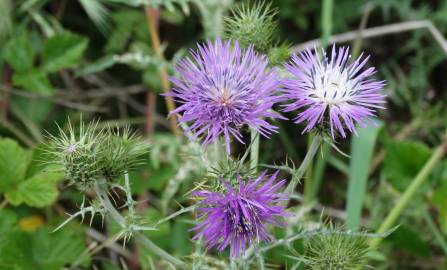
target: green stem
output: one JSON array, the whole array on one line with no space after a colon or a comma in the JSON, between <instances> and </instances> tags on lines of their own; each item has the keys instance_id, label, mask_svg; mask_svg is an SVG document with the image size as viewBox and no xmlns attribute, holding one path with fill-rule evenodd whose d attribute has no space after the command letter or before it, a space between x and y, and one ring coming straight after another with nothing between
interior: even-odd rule
<instances>
[{"instance_id":1,"label":"green stem","mask_svg":"<svg viewBox=\"0 0 447 270\"><path fill-rule=\"evenodd\" d=\"M447 135L442 144L437 147L435 151L430 158L412 181L403 194L397 203L394 207L390 212L377 231L377 234L381 234L391 229L395 224L400 215L412 198L427 178L437 163L441 160L444 155L446 151L447 143ZM371 241L370 245L372 249L376 249L381 242L383 238L376 238Z\"/></svg>"},{"instance_id":2,"label":"green stem","mask_svg":"<svg viewBox=\"0 0 447 270\"><path fill-rule=\"evenodd\" d=\"M289 184L286 189L287 194L292 194L300 180L309 167L321 144L321 136L319 135L315 135L306 155L300 166L295 172L290 183ZM306 183L305 187L306 186L311 184L310 183Z\"/></svg>"},{"instance_id":3,"label":"green stem","mask_svg":"<svg viewBox=\"0 0 447 270\"><path fill-rule=\"evenodd\" d=\"M322 7L322 30L321 47L324 48L328 45L330 34L331 36L332 26L332 22L333 4L333 0L323 0Z\"/></svg>"},{"instance_id":4,"label":"green stem","mask_svg":"<svg viewBox=\"0 0 447 270\"><path fill-rule=\"evenodd\" d=\"M324 173L326 166L328 157L330 153L331 148L329 144L324 144L321 151L323 155L319 155L316 160L313 172L312 178L308 178L308 180L312 179L312 181L310 187L311 190L307 193L304 194L304 198L306 203L309 203L313 201L317 194L320 188L323 179Z\"/></svg>"},{"instance_id":5,"label":"green stem","mask_svg":"<svg viewBox=\"0 0 447 270\"><path fill-rule=\"evenodd\" d=\"M257 171L257 169L259 158L259 151L260 141L260 137L258 133L255 129L251 129L251 142L252 144L250 150L250 168L256 171Z\"/></svg>"},{"instance_id":6,"label":"green stem","mask_svg":"<svg viewBox=\"0 0 447 270\"><path fill-rule=\"evenodd\" d=\"M129 214L132 218L134 215L134 203L131 192L130 185L129 176L127 170L124 174L125 184L126 191L126 195L128 207Z\"/></svg>"},{"instance_id":7,"label":"green stem","mask_svg":"<svg viewBox=\"0 0 447 270\"><path fill-rule=\"evenodd\" d=\"M137 232L133 232L135 239L141 243L147 250L162 258L176 266L182 269L186 268L186 263L174 257L156 245L139 231L135 231ZM123 228L125 228L125 218L118 212L109 199L107 194L104 189L104 186L99 186L97 183L94 188L96 194L104 207L114 220Z\"/></svg>"},{"instance_id":8,"label":"green stem","mask_svg":"<svg viewBox=\"0 0 447 270\"><path fill-rule=\"evenodd\" d=\"M423 211L423 216L429 228L431 229L434 236L443 250L446 255L447 255L447 243L442 234L438 229L435 223L429 213L427 208L427 210L425 211Z\"/></svg>"}]
</instances>

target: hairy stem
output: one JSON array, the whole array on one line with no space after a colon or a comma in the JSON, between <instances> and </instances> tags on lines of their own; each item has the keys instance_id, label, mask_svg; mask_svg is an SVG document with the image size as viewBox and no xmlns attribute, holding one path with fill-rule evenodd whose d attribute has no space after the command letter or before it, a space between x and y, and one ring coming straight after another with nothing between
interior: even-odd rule
<instances>
[{"instance_id":1,"label":"hairy stem","mask_svg":"<svg viewBox=\"0 0 447 270\"><path fill-rule=\"evenodd\" d=\"M419 189L428 177L437 163L441 160L444 155L446 151L447 145L447 133L443 141L436 149L430 158L412 181L403 194L397 203L390 212L377 231L378 234L384 233L393 227L402 212ZM378 238L374 239L370 242L371 249L376 249L383 239Z\"/></svg>"},{"instance_id":2,"label":"hairy stem","mask_svg":"<svg viewBox=\"0 0 447 270\"><path fill-rule=\"evenodd\" d=\"M128 207L129 214L130 216L134 216L134 203L131 192L130 185L129 176L127 172L125 172L124 175L126 192L126 196Z\"/></svg>"},{"instance_id":3,"label":"hairy stem","mask_svg":"<svg viewBox=\"0 0 447 270\"><path fill-rule=\"evenodd\" d=\"M289 195L293 193L297 185L304 174L306 172L318 150L321 144L321 135L316 134L318 135L315 135L306 155L300 166L294 173L292 177L292 179L288 186L287 185L286 191ZM310 183L306 183L306 185L310 185Z\"/></svg>"},{"instance_id":4,"label":"hairy stem","mask_svg":"<svg viewBox=\"0 0 447 270\"><path fill-rule=\"evenodd\" d=\"M139 231L132 232L136 240L141 244L149 251L178 267L182 269L186 268L186 263L174 257L159 247L150 240ZM106 186L99 186L97 183L94 188L95 192L97 195L100 201L112 218L116 222L123 228L125 228L125 219L116 209L111 202L105 190Z\"/></svg>"},{"instance_id":5,"label":"hairy stem","mask_svg":"<svg viewBox=\"0 0 447 270\"><path fill-rule=\"evenodd\" d=\"M252 128L251 131L251 142L252 144L250 150L250 169L257 171L257 168L259 160L259 154L260 138L259 134L256 130Z\"/></svg>"}]
</instances>

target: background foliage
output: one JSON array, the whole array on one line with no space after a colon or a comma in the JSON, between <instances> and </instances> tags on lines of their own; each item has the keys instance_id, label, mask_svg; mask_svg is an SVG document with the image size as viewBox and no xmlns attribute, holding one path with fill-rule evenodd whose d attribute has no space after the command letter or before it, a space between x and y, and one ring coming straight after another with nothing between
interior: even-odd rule
<instances>
[{"instance_id":1,"label":"background foliage","mask_svg":"<svg viewBox=\"0 0 447 270\"><path fill-rule=\"evenodd\" d=\"M63 181L62 175L47 162L45 143L49 135L58 133L56 123L66 130L68 116L75 126L82 120L99 119L98 128L111 124L121 126L130 125L152 141L150 154L131 175L132 190L138 202L137 211L150 223L155 223L163 217L191 203L188 193L203 177L203 165L193 158L194 150L176 135L166 117L167 111L164 98L160 94L167 89L166 75L174 75L173 65L201 40L224 35L223 16L230 14L230 8L240 5L239 1L219 0L71 0L0 0L0 99L0 269L163 269L167 266L136 245L122 247L122 243L108 244L117 230L108 220L94 219L90 228L87 220L71 222L62 230L49 233L82 203L83 195ZM351 158L345 157L329 147L323 148L306 179L313 179L311 198L297 198L313 202L305 207L296 204L300 227L311 227L328 218L353 230L361 228L376 231L389 211L442 141L447 122L447 70L446 53L424 20L429 20L441 35L447 36L447 1L385 0L362 1L350 0L335 1L330 21L322 19L322 3L318 1L273 0L268 2L276 9L279 31L269 32L272 41L293 46L326 35L398 23L393 34L386 34L386 27L380 29L376 37L364 39L356 35L342 44L353 46L355 55L362 49L373 56L371 64L379 68L377 76L387 81L388 109L381 112L381 121L377 126L359 131L359 135L336 145ZM428 179L412 198L398 220L399 228L387 238L377 251L369 255L369 264L377 269L447 269L447 160L443 159L431 170ZM307 138L300 135L303 128L281 121L280 132L261 144L260 163L300 163L306 150ZM191 215L187 214L163 224L155 231L147 232L148 236L160 246L176 256L194 254L196 248L190 239ZM279 247L268 251L268 267L279 269L305 269L298 257L311 245L311 251L319 251L318 241L314 246L303 240L297 240L289 248ZM423 26L408 30L407 22L419 22Z\"/></svg>"}]
</instances>

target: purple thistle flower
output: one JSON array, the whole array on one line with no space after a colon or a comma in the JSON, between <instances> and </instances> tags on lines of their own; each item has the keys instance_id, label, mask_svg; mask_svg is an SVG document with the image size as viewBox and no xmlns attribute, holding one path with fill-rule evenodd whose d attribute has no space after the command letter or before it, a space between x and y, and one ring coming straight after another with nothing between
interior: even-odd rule
<instances>
[{"instance_id":1,"label":"purple thistle flower","mask_svg":"<svg viewBox=\"0 0 447 270\"><path fill-rule=\"evenodd\" d=\"M377 109L383 108L385 96L380 92L384 85L384 81L377 81L370 77L377 72L373 66L361 71L370 57L363 57L363 53L353 62L349 64L350 57L349 48L340 47L337 52L334 44L330 60L323 51L323 57L321 61L316 50L307 50L298 55L293 55L291 63L286 65L287 70L292 74L293 78L283 80L285 97L294 102L285 106L285 112L302 109L295 119L295 123L307 122L303 132L309 132L318 124L329 123L332 137L335 138L335 133L339 133L342 137L346 137L346 130L356 133L355 128L356 123L363 127L371 117L375 115Z\"/></svg>"},{"instance_id":2,"label":"purple thistle flower","mask_svg":"<svg viewBox=\"0 0 447 270\"><path fill-rule=\"evenodd\" d=\"M285 179L275 183L274 182L279 172L275 173L268 178L265 171L256 179L245 183L237 176L239 188L235 189L227 182L224 183L228 192L222 193L207 191L193 192L194 196L203 198L199 205L203 207L196 209L200 213L198 218L204 218L202 222L191 230L195 231L199 231L192 239L197 239L203 235L208 249L215 247L221 252L230 244L230 257L236 257L244 253L247 246L262 241L270 241L272 237L267 231L266 226L268 224L279 226L284 226L282 219L288 214L284 211L286 206L277 203L287 199L286 194L277 192L285 184Z\"/></svg>"},{"instance_id":3,"label":"purple thistle flower","mask_svg":"<svg viewBox=\"0 0 447 270\"><path fill-rule=\"evenodd\" d=\"M191 125L187 131L192 131L195 136L205 135L203 143L206 145L215 141L217 137L223 134L225 137L227 153L230 153L230 134L243 144L240 128L245 125L255 129L261 134L266 137L278 128L267 122L264 118L283 118L277 113L272 110L272 106L282 98L276 94L279 92L280 82L275 70L268 68L268 60L265 56L256 54L252 46L245 50L241 49L237 41L231 47L231 41L224 42L219 39L214 42L198 45L198 51L192 53L192 59L186 58L180 61L176 67L181 77L171 79L174 85L171 95L182 105L170 113L183 113L178 122L191 122Z\"/></svg>"}]
</instances>

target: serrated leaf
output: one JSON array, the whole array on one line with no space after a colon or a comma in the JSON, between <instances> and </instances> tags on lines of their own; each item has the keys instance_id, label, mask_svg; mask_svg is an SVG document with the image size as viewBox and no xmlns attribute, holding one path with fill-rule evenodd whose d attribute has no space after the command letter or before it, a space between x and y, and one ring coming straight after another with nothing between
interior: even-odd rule
<instances>
[{"instance_id":1,"label":"serrated leaf","mask_svg":"<svg viewBox=\"0 0 447 270\"><path fill-rule=\"evenodd\" d=\"M384 167L383 171L389 182L399 190L402 191L406 188L413 178L419 171L430 157L431 151L427 146L420 142L406 141L401 142L390 142L387 146L387 153L384 162Z\"/></svg>"},{"instance_id":2,"label":"serrated leaf","mask_svg":"<svg viewBox=\"0 0 447 270\"><path fill-rule=\"evenodd\" d=\"M50 205L55 201L59 193L57 187L57 181L61 180L64 176L60 173L50 172L42 172L21 183L19 189L19 190L22 195L23 200L27 205L35 207L41 207L45 206Z\"/></svg>"},{"instance_id":3,"label":"serrated leaf","mask_svg":"<svg viewBox=\"0 0 447 270\"><path fill-rule=\"evenodd\" d=\"M18 230L14 230L3 236L0 242L0 269L19 269L26 270L30 269L37 270L59 270L64 268L64 266L75 262L85 250L85 244L81 235L73 231L67 230L62 230L52 234L48 228L42 228L34 233L30 233ZM87 265L90 257L86 256L82 265Z\"/></svg>"},{"instance_id":4,"label":"serrated leaf","mask_svg":"<svg viewBox=\"0 0 447 270\"><path fill-rule=\"evenodd\" d=\"M62 179L63 175L59 173L51 172L41 172L19 184L18 189L6 193L6 195L11 204L16 205L23 203L33 207L43 207L52 204L56 199L59 193L57 189L57 181Z\"/></svg>"},{"instance_id":5,"label":"serrated leaf","mask_svg":"<svg viewBox=\"0 0 447 270\"><path fill-rule=\"evenodd\" d=\"M31 153L28 151L20 147L16 141L9 139L0 139L0 192L6 192L11 190L24 180L26 172L26 169L30 161L31 157Z\"/></svg>"},{"instance_id":6,"label":"serrated leaf","mask_svg":"<svg viewBox=\"0 0 447 270\"><path fill-rule=\"evenodd\" d=\"M26 34L22 34L10 40L6 45L4 49L3 55L7 63L17 72L26 72L33 67L34 56L34 52L32 47Z\"/></svg>"},{"instance_id":7,"label":"serrated leaf","mask_svg":"<svg viewBox=\"0 0 447 270\"><path fill-rule=\"evenodd\" d=\"M83 261L81 264L86 264L89 260L88 255L84 254L85 244L81 235L73 231L67 230L61 230L55 233L51 233L48 229L43 230L39 230L37 234L34 237L33 241L35 257L41 266L41 270L56 269L60 269L65 265L74 262L83 254Z\"/></svg>"},{"instance_id":8,"label":"serrated leaf","mask_svg":"<svg viewBox=\"0 0 447 270\"><path fill-rule=\"evenodd\" d=\"M83 53L87 47L88 43L87 38L81 36L73 33L68 32L64 32L56 35L52 37L45 43L42 55L44 69L48 72L55 72L64 68L73 67L78 65Z\"/></svg>"},{"instance_id":9,"label":"serrated leaf","mask_svg":"<svg viewBox=\"0 0 447 270\"><path fill-rule=\"evenodd\" d=\"M24 73L15 73L13 76L12 81L15 86L20 87L32 92L47 95L53 95L54 90L48 78L46 73L40 70L34 69Z\"/></svg>"}]
</instances>

